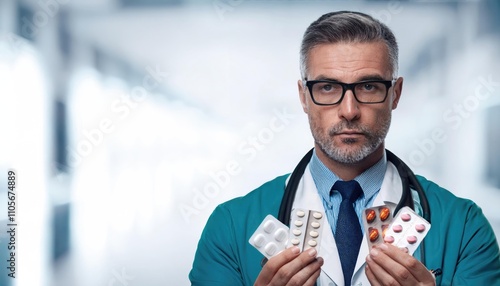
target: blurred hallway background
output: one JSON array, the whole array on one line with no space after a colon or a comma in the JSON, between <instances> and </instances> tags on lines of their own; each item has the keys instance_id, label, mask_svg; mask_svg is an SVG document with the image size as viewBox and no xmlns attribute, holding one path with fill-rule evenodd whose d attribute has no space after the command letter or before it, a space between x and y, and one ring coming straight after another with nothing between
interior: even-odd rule
<instances>
[{"instance_id":1,"label":"blurred hallway background","mask_svg":"<svg viewBox=\"0 0 500 286\"><path fill-rule=\"evenodd\" d=\"M500 127L500 1L301 1L213 0L204 2L192 0L0 0L0 208L2 229L7 223L6 170L14 169L17 173L18 262L16 279L8 278L4 262L0 263L0 286L189 285L187 277L199 237L208 217L215 206L231 198L243 195L268 180L291 171L312 144L307 118L301 109L297 92L299 43L306 27L324 13L335 10L358 10L375 16L392 28L400 45L400 76L405 77L402 102L394 114L386 146L406 161L415 172L435 181L459 196L473 199L483 210L500 237ZM0 233L0 261L8 256L6 230Z\"/></svg>"}]
</instances>

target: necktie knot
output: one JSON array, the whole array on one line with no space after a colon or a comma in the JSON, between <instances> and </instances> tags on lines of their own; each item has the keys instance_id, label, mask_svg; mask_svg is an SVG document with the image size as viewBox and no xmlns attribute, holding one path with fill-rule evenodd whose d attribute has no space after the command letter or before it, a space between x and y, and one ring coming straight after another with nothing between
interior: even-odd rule
<instances>
[{"instance_id":1,"label":"necktie knot","mask_svg":"<svg viewBox=\"0 0 500 286\"><path fill-rule=\"evenodd\" d=\"M342 200L348 200L352 203L353 203L360 197L363 192L361 187L358 182L354 180L347 181L343 181L337 180L339 181L336 181L332 188L332 190L336 190L341 194L342 198Z\"/></svg>"}]
</instances>

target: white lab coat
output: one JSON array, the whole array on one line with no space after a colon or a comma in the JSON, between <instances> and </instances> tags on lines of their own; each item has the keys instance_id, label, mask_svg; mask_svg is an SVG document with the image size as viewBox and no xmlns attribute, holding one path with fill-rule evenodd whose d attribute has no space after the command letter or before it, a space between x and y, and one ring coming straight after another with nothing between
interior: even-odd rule
<instances>
[{"instance_id":1,"label":"white lab coat","mask_svg":"<svg viewBox=\"0 0 500 286\"><path fill-rule=\"evenodd\" d=\"M334 286L332 285L344 286L344 280L340 261L334 237L330 227L327 225L323 229L319 252L318 256L321 256L324 260L324 264L319 278L317 282L318 286ZM308 165L298 186L293 206L293 208L299 208L315 210L324 210L322 199L317 190ZM387 168L380 191L373 203L373 206L381 205L389 203L397 204L401 198L402 192L402 181L395 166L391 162L387 162ZM365 267L366 257L369 252L368 244L364 236L362 242L360 249L352 280L352 285L361 286L371 285L370 284L365 274Z\"/></svg>"}]
</instances>

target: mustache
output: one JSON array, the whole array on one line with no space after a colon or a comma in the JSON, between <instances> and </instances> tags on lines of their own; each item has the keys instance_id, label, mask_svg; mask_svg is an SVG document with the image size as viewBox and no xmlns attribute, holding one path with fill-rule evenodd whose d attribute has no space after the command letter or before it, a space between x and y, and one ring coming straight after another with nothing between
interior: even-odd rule
<instances>
[{"instance_id":1,"label":"mustache","mask_svg":"<svg viewBox=\"0 0 500 286\"><path fill-rule=\"evenodd\" d=\"M353 131L364 134L366 136L370 136L371 134L370 130L365 126L355 123L348 121L343 121L331 127L328 131L329 135L332 136L342 132L347 129L348 130Z\"/></svg>"}]
</instances>

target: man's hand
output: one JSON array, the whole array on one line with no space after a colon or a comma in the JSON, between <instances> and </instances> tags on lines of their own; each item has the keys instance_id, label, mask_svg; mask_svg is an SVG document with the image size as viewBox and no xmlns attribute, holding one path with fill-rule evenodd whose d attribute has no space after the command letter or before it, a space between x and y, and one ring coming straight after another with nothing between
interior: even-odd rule
<instances>
[{"instance_id":1,"label":"man's hand","mask_svg":"<svg viewBox=\"0 0 500 286\"><path fill-rule=\"evenodd\" d=\"M365 269L366 275L371 284L376 286L381 285L435 285L435 279L432 273L419 261L407 253L407 249L399 249L398 247L384 243L373 247L366 259L366 265Z\"/></svg>"},{"instance_id":2,"label":"man's hand","mask_svg":"<svg viewBox=\"0 0 500 286\"><path fill-rule=\"evenodd\" d=\"M285 250L279 254L273 257L265 264L254 285L298 285L313 286L320 274L324 260L320 257L316 258L317 251L313 248L311 248L299 254L299 247L292 247Z\"/></svg>"}]
</instances>

